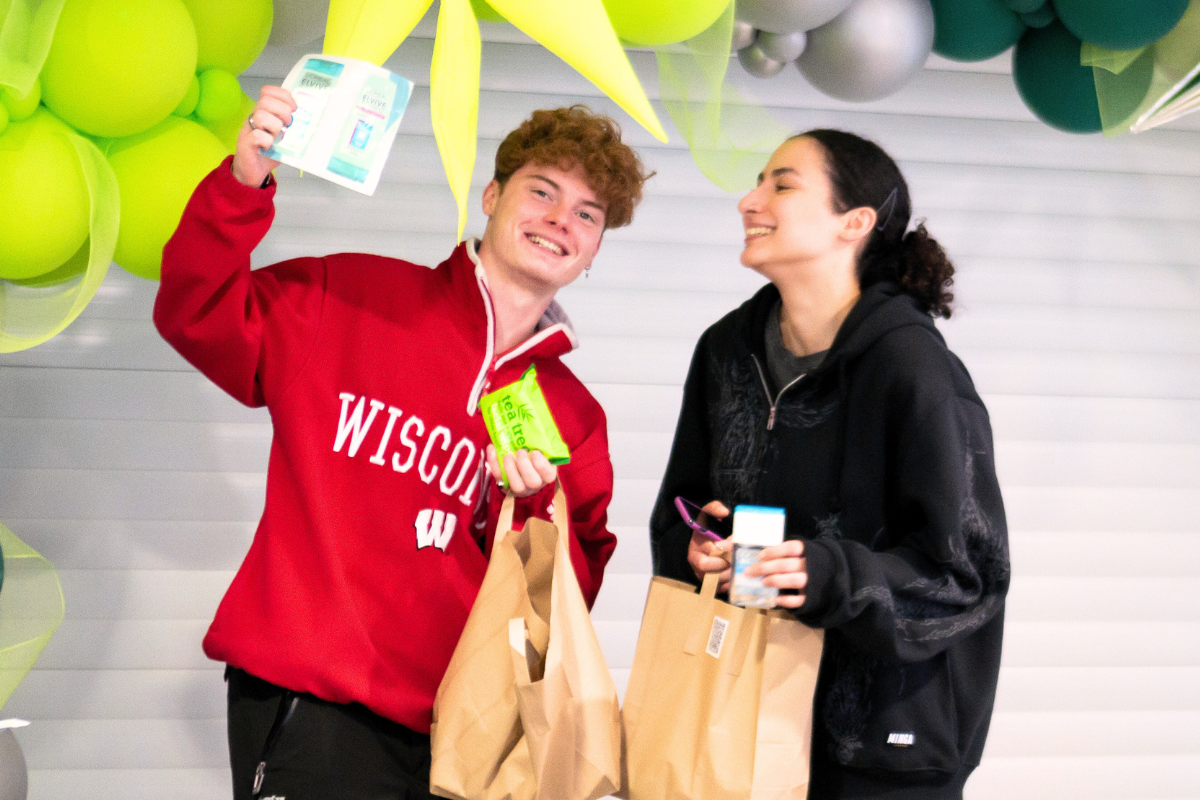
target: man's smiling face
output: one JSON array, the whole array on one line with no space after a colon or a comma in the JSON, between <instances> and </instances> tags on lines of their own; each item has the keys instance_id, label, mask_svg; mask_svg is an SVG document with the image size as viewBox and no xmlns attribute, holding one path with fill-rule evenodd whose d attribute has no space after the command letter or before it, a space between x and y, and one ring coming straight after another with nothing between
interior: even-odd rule
<instances>
[{"instance_id":1,"label":"man's smiling face","mask_svg":"<svg viewBox=\"0 0 1200 800\"><path fill-rule=\"evenodd\" d=\"M507 280L540 291L554 291L571 283L591 263L599 249L605 226L605 206L588 184L583 170L578 167L565 171L555 166L527 163L514 172L503 187L494 179L484 190L483 210L489 217L479 257Z\"/></svg>"}]
</instances>

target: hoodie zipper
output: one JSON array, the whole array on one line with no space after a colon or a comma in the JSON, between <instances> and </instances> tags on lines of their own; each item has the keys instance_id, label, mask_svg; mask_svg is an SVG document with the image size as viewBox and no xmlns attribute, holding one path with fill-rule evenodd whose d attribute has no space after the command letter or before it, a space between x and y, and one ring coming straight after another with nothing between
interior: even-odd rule
<instances>
[{"instance_id":1,"label":"hoodie zipper","mask_svg":"<svg viewBox=\"0 0 1200 800\"><path fill-rule=\"evenodd\" d=\"M751 356L758 371L763 388L769 404L770 408L767 426L768 431L773 430L776 417L777 406L779 401L787 390L804 378L807 373L802 373L782 388L776 396L772 399L765 373L756 355L752 353Z\"/></svg>"}]
</instances>

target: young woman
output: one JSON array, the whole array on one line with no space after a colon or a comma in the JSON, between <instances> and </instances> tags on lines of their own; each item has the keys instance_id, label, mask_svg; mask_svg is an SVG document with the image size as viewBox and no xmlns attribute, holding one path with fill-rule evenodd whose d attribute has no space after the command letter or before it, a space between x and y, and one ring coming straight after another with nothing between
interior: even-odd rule
<instances>
[{"instance_id":1,"label":"young woman","mask_svg":"<svg viewBox=\"0 0 1200 800\"><path fill-rule=\"evenodd\" d=\"M728 564L712 551L729 547L691 534L674 507L679 495L722 517L739 503L785 507L787 527L785 544L767 549L753 570L784 592L777 601L805 623L826 631L815 706L810 798L961 798L964 782L981 757L992 709L1000 658L1004 600L1010 576L1006 524L995 473L989 417L962 364L947 348L932 319L950 316L952 265L921 223L908 232L911 210L908 188L894 161L875 144L843 131L816 130L791 138L773 153L755 188L739 203L746 235L741 261L772 282L701 336L690 368L670 460L650 525L655 573L697 583L705 573L720 571L726 588Z\"/></svg>"}]
</instances>

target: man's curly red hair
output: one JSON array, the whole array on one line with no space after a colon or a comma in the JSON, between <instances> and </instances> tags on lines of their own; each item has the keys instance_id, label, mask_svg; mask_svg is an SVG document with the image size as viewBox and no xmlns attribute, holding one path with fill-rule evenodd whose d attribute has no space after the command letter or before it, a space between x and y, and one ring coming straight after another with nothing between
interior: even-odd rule
<instances>
[{"instance_id":1,"label":"man's curly red hair","mask_svg":"<svg viewBox=\"0 0 1200 800\"><path fill-rule=\"evenodd\" d=\"M623 227L632 221L634 208L641 201L643 184L653 173L647 173L641 160L633 149L621 141L621 132L617 123L607 116L595 113L583 105L578 104L565 108L536 111L504 139L496 154L494 179L503 187L509 178L526 163L554 166L568 171L578 165L584 172L588 185L606 207L605 228Z\"/></svg>"}]
</instances>

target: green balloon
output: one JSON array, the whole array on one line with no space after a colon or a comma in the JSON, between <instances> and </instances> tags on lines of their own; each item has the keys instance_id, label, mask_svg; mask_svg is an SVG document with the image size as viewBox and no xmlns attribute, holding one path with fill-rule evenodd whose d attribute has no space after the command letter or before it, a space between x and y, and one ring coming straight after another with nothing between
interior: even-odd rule
<instances>
[{"instance_id":1,"label":"green balloon","mask_svg":"<svg viewBox=\"0 0 1200 800\"><path fill-rule=\"evenodd\" d=\"M214 67L222 69L235 75L241 74L261 53L270 35L273 19L273 6L271 0L184 0L195 26L198 49L196 70L201 71Z\"/></svg>"},{"instance_id":2,"label":"green balloon","mask_svg":"<svg viewBox=\"0 0 1200 800\"><path fill-rule=\"evenodd\" d=\"M10 120L15 121L25 120L32 116L41 103L42 95L41 81L36 78L30 90L27 94L20 96L10 87L0 87L0 104L7 110Z\"/></svg>"},{"instance_id":3,"label":"green balloon","mask_svg":"<svg viewBox=\"0 0 1200 800\"><path fill-rule=\"evenodd\" d=\"M192 80L189 85L187 92L172 114L176 116L185 117L190 116L195 110L200 98L200 84L197 77L193 76Z\"/></svg>"},{"instance_id":4,"label":"green balloon","mask_svg":"<svg viewBox=\"0 0 1200 800\"><path fill-rule=\"evenodd\" d=\"M62 265L42 275L33 278L13 280L10 282L25 286L35 288L39 288L57 285L67 282L85 273L90 259L90 239L85 241L78 251Z\"/></svg>"},{"instance_id":5,"label":"green balloon","mask_svg":"<svg viewBox=\"0 0 1200 800\"><path fill-rule=\"evenodd\" d=\"M1049 0L1003 0L1005 5L1011 10L1019 14L1031 13L1040 9L1049 4Z\"/></svg>"},{"instance_id":6,"label":"green balloon","mask_svg":"<svg viewBox=\"0 0 1200 800\"><path fill-rule=\"evenodd\" d=\"M2 135L9 123L10 117L6 108L0 103L0 135Z\"/></svg>"},{"instance_id":7,"label":"green balloon","mask_svg":"<svg viewBox=\"0 0 1200 800\"><path fill-rule=\"evenodd\" d=\"M931 0L935 18L935 32L934 51L949 59L969 62L986 60L1002 53L1016 43L1025 29L1025 25L1017 14L999 0Z\"/></svg>"},{"instance_id":8,"label":"green balloon","mask_svg":"<svg viewBox=\"0 0 1200 800\"><path fill-rule=\"evenodd\" d=\"M470 0L475 15L478 20L483 21L500 23L508 21L504 17L497 12L484 0Z\"/></svg>"},{"instance_id":9,"label":"green balloon","mask_svg":"<svg viewBox=\"0 0 1200 800\"><path fill-rule=\"evenodd\" d=\"M1048 3L1036 11L1021 14L1021 19L1028 27L1035 28L1043 28L1054 22L1057 18L1051 5Z\"/></svg>"},{"instance_id":10,"label":"green balloon","mask_svg":"<svg viewBox=\"0 0 1200 800\"><path fill-rule=\"evenodd\" d=\"M212 122L225 119L237 113L243 93L237 78L229 72L219 68L211 68L200 73L198 77L199 87L199 100L194 112L200 122Z\"/></svg>"},{"instance_id":11,"label":"green balloon","mask_svg":"<svg viewBox=\"0 0 1200 800\"><path fill-rule=\"evenodd\" d=\"M1131 50L1153 43L1171 31L1187 10L1189 0L1053 0L1058 17L1072 34L1084 41L1110 50Z\"/></svg>"},{"instance_id":12,"label":"green balloon","mask_svg":"<svg viewBox=\"0 0 1200 800\"><path fill-rule=\"evenodd\" d=\"M114 261L133 274L152 280L159 280L163 246L177 227L187 202L198 183L227 156L227 150L211 132L196 122L170 116L150 130L136 136L110 143L106 155L118 182L121 201L120 227Z\"/></svg>"},{"instance_id":13,"label":"green balloon","mask_svg":"<svg viewBox=\"0 0 1200 800\"><path fill-rule=\"evenodd\" d=\"M254 99L242 93L237 110L234 114L225 118L209 122L200 121L202 125L209 129L226 148L228 153L235 152L239 134L247 118L256 105Z\"/></svg>"},{"instance_id":14,"label":"green balloon","mask_svg":"<svg viewBox=\"0 0 1200 800\"><path fill-rule=\"evenodd\" d=\"M1092 67L1082 66L1080 60L1082 42L1058 21L1044 28L1027 30L1016 46L1013 57L1013 77L1020 96L1033 113L1046 124L1061 130L1074 133L1091 133L1103 130Z\"/></svg>"},{"instance_id":15,"label":"green balloon","mask_svg":"<svg viewBox=\"0 0 1200 800\"><path fill-rule=\"evenodd\" d=\"M71 130L47 110L41 109L27 120L11 122L0 137L0 233L0 279L21 280L45 274L67 261L88 237L90 200L86 182L77 152L67 138Z\"/></svg>"},{"instance_id":16,"label":"green balloon","mask_svg":"<svg viewBox=\"0 0 1200 800\"><path fill-rule=\"evenodd\" d=\"M704 31L716 21L729 5L729 0L602 0L616 35L624 41L643 46L658 46L686 40Z\"/></svg>"},{"instance_id":17,"label":"green balloon","mask_svg":"<svg viewBox=\"0 0 1200 800\"><path fill-rule=\"evenodd\" d=\"M196 39L194 25L182 0L66 0L42 73L44 103L69 124L96 137L121 137L147 130L172 112L185 96L196 69Z\"/></svg>"}]
</instances>

